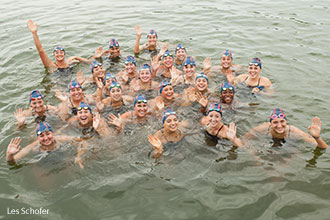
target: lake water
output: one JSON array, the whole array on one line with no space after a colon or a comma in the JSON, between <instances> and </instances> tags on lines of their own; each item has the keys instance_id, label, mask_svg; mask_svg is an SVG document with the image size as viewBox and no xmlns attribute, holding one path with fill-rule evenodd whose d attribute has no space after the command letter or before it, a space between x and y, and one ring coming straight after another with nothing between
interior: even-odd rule
<instances>
[{"instance_id":1,"label":"lake water","mask_svg":"<svg viewBox=\"0 0 330 220\"><path fill-rule=\"evenodd\" d=\"M286 111L289 123L306 131L314 116L319 116L323 122L321 135L326 142L330 143L329 91L330 47L330 18L329 1L314 1L275 1L265 0L260 2L242 1L186 1L63 1L14 1L2 0L0 10L1 38L0 55L0 105L1 111L0 130L0 219L158 219L330 219L330 160L329 151L320 151L303 142L289 142L279 149L270 148L269 140L257 140L249 149L263 159L264 163L260 164L244 149L232 149L227 141L214 148L206 146L201 129L197 126L191 131L182 145L156 162L146 156L152 148L146 137L161 127L160 121L156 119L152 126L131 128L123 135L108 141L94 143L86 157L85 167L82 171L73 161L76 151L72 145L36 163L27 159L18 167L9 167L5 160L6 148L12 137L19 136L23 139L22 147L35 139L34 131L35 125L30 121L24 130L17 130L13 113L16 108L28 106L28 93L35 88L40 89L48 103L59 104L54 95L55 87L63 88L58 83L59 79L46 73L33 43L32 35L26 25L30 18L38 24L38 34L45 50L51 56L53 46L60 44L65 48L68 56L91 57L98 45L106 48L111 37L119 41L123 55L132 55L136 36L134 26L138 23L143 31L141 43L146 43L145 33L151 29L156 29L160 41L173 45L183 43L189 54L197 58L199 67L205 57L211 57L213 64L219 64L219 54L226 49L232 50L235 64L242 64L247 71L247 65L252 57L260 57L263 63L262 75L271 79L276 93L271 97L249 97L239 96L241 102L255 104L238 110L235 114L224 114L226 124L232 120L238 124L238 136L242 135L251 128L266 120L272 108L281 107ZM49 210L48 214L23 215L21 208L42 208ZM80 64L74 67L74 71L82 70L89 76L89 65ZM18 209L22 214L7 214L12 209ZM181 115L181 120L188 116L189 110ZM139 63L148 57L141 56Z\"/></svg>"}]
</instances>

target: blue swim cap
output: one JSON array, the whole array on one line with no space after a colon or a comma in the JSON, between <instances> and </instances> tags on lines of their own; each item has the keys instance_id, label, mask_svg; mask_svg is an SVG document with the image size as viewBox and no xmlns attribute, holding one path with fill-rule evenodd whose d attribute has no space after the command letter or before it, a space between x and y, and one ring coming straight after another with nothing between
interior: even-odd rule
<instances>
[{"instance_id":1,"label":"blue swim cap","mask_svg":"<svg viewBox=\"0 0 330 220\"><path fill-rule=\"evenodd\" d=\"M202 72L196 76L195 81L200 78L205 78L208 82L208 79L207 74L206 76L204 72Z\"/></svg>"},{"instance_id":2,"label":"blue swim cap","mask_svg":"<svg viewBox=\"0 0 330 220\"><path fill-rule=\"evenodd\" d=\"M81 102L77 109L79 111L83 109L88 110L89 110L92 115L92 109L91 108L87 103Z\"/></svg>"},{"instance_id":3,"label":"blue swim cap","mask_svg":"<svg viewBox=\"0 0 330 220\"><path fill-rule=\"evenodd\" d=\"M149 69L150 73L152 73L152 72L151 68L149 64L143 64L142 66L141 64L140 71L145 69Z\"/></svg>"},{"instance_id":4,"label":"blue swim cap","mask_svg":"<svg viewBox=\"0 0 330 220\"><path fill-rule=\"evenodd\" d=\"M134 108L136 104L139 103L144 102L142 103L147 103L147 101L144 95L137 95L136 97L135 95L134 102Z\"/></svg>"},{"instance_id":5,"label":"blue swim cap","mask_svg":"<svg viewBox=\"0 0 330 220\"><path fill-rule=\"evenodd\" d=\"M224 91L228 89L233 91L234 94L235 92L235 87L231 84L229 82L226 82L222 83L220 90L220 94Z\"/></svg>"},{"instance_id":6,"label":"blue swim cap","mask_svg":"<svg viewBox=\"0 0 330 220\"><path fill-rule=\"evenodd\" d=\"M64 48L61 46L56 46L55 48L54 46L53 53L58 50L64 51L65 52Z\"/></svg>"},{"instance_id":7,"label":"blue swim cap","mask_svg":"<svg viewBox=\"0 0 330 220\"><path fill-rule=\"evenodd\" d=\"M78 82L74 80L72 80L68 85L69 90L68 88L69 93L71 90L71 89L75 88L79 88L82 89L82 87L79 82Z\"/></svg>"},{"instance_id":8,"label":"blue swim cap","mask_svg":"<svg viewBox=\"0 0 330 220\"><path fill-rule=\"evenodd\" d=\"M192 65L196 66L195 60L192 58L194 57L188 56L185 60L183 64L183 66L190 65Z\"/></svg>"},{"instance_id":9,"label":"blue swim cap","mask_svg":"<svg viewBox=\"0 0 330 220\"><path fill-rule=\"evenodd\" d=\"M93 74L94 68L95 68L99 66L102 66L102 64L96 61L93 61L91 65L91 71Z\"/></svg>"},{"instance_id":10,"label":"blue swim cap","mask_svg":"<svg viewBox=\"0 0 330 220\"><path fill-rule=\"evenodd\" d=\"M214 103L210 105L207 112L207 116L211 111L216 111L220 113L220 114L222 118L222 108L221 104L217 103Z\"/></svg>"},{"instance_id":11,"label":"blue swim cap","mask_svg":"<svg viewBox=\"0 0 330 220\"><path fill-rule=\"evenodd\" d=\"M262 64L260 58L253 58L249 64L250 65L255 65L260 67L260 70L262 68Z\"/></svg>"},{"instance_id":12,"label":"blue swim cap","mask_svg":"<svg viewBox=\"0 0 330 220\"><path fill-rule=\"evenodd\" d=\"M40 99L38 98L43 99L43 97L41 93L37 90L33 90L30 94L29 97L29 102L30 104L32 100L35 99Z\"/></svg>"},{"instance_id":13,"label":"blue swim cap","mask_svg":"<svg viewBox=\"0 0 330 220\"><path fill-rule=\"evenodd\" d=\"M122 91L122 88L120 84L115 81L113 82L112 83L109 87L109 91L110 93L111 89L117 87L121 89Z\"/></svg>"},{"instance_id":14,"label":"blue swim cap","mask_svg":"<svg viewBox=\"0 0 330 220\"><path fill-rule=\"evenodd\" d=\"M125 61L125 65L129 63L132 63L136 66L135 58L132 56L127 56Z\"/></svg>"},{"instance_id":15,"label":"blue swim cap","mask_svg":"<svg viewBox=\"0 0 330 220\"><path fill-rule=\"evenodd\" d=\"M149 35L156 35L157 40L158 38L158 36L155 30L150 30L147 36L147 39Z\"/></svg>"},{"instance_id":16,"label":"blue swim cap","mask_svg":"<svg viewBox=\"0 0 330 220\"><path fill-rule=\"evenodd\" d=\"M171 83L167 81L162 81L160 84L159 88L160 94L162 93L163 89L167 86L171 85Z\"/></svg>"},{"instance_id":17,"label":"blue swim cap","mask_svg":"<svg viewBox=\"0 0 330 220\"><path fill-rule=\"evenodd\" d=\"M110 40L109 44L109 48L118 47L119 47L119 45L118 41L113 38L113 39Z\"/></svg>"},{"instance_id":18,"label":"blue swim cap","mask_svg":"<svg viewBox=\"0 0 330 220\"><path fill-rule=\"evenodd\" d=\"M43 132L47 131L47 130L51 132L53 132L53 131L50 125L46 122L41 122L37 125L36 130L36 135L38 136Z\"/></svg>"},{"instance_id":19,"label":"blue swim cap","mask_svg":"<svg viewBox=\"0 0 330 220\"><path fill-rule=\"evenodd\" d=\"M112 78L113 79L115 80L113 81L117 81L116 77L114 76L115 75L109 72L107 72L104 78L103 84L105 85L106 84L106 80L108 80Z\"/></svg>"},{"instance_id":20,"label":"blue swim cap","mask_svg":"<svg viewBox=\"0 0 330 220\"><path fill-rule=\"evenodd\" d=\"M171 115L176 115L176 112L175 112L170 109L168 109L164 111L163 114L162 122L164 125L164 123L168 116L169 117Z\"/></svg>"},{"instance_id":21,"label":"blue swim cap","mask_svg":"<svg viewBox=\"0 0 330 220\"><path fill-rule=\"evenodd\" d=\"M186 52L186 48L181 44L177 44L177 47L175 49L175 53L180 49L184 49Z\"/></svg>"},{"instance_id":22,"label":"blue swim cap","mask_svg":"<svg viewBox=\"0 0 330 220\"><path fill-rule=\"evenodd\" d=\"M166 50L162 57L163 60L164 58L169 56L173 58L173 55L168 51L170 50Z\"/></svg>"},{"instance_id":23,"label":"blue swim cap","mask_svg":"<svg viewBox=\"0 0 330 220\"><path fill-rule=\"evenodd\" d=\"M224 50L222 53L221 57L224 56L228 56L232 59L233 59L232 54L229 50Z\"/></svg>"},{"instance_id":24,"label":"blue swim cap","mask_svg":"<svg viewBox=\"0 0 330 220\"><path fill-rule=\"evenodd\" d=\"M283 119L287 120L286 116L284 112L281 108L274 108L271 113L270 116L270 122L274 119L283 118Z\"/></svg>"}]
</instances>

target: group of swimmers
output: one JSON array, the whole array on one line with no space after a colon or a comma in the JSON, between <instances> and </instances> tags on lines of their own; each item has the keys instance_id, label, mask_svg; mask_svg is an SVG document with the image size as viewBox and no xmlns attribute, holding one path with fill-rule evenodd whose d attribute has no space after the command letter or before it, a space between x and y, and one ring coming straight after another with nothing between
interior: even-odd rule
<instances>
[{"instance_id":1,"label":"group of swimmers","mask_svg":"<svg viewBox=\"0 0 330 220\"><path fill-rule=\"evenodd\" d=\"M272 109L268 121L252 129L240 138L236 136L236 125L232 122L227 126L222 122L223 110L235 108L236 85L241 84L246 87L254 94L273 94L272 83L268 78L260 76L262 65L260 58L253 58L248 65L248 74L237 74L243 71L243 66L232 63L233 59L232 54L229 50L223 51L220 56L221 65L213 66L209 57L204 60L201 72L197 73L197 62L193 56L188 56L186 48L180 43L175 48L175 56L168 50L168 46L158 41L158 36L155 30L150 30L147 36L147 43L140 45L142 30L138 25L135 26L136 40L134 47L135 57L130 55L123 59L118 41L114 39L110 39L108 51L101 48L97 48L94 55L88 59L75 56L66 59L66 52L62 46L56 46L53 51L55 62L50 59L43 48L37 33L37 25L30 19L27 25L32 34L39 55L47 71L56 74L78 62L90 64L92 76L87 79L82 71L77 72L76 78L68 84L68 96L64 91L56 90L56 96L61 102L58 106L54 106L46 104L43 96L39 90L32 90L29 95L29 108L25 109L19 108L14 112L19 128L24 125L27 117L35 117L37 140L22 149L20 148L21 139L17 137L12 139L8 146L6 156L7 162L14 162L31 153L50 152L59 148L62 143L73 141L79 145L76 161L83 168L83 162L81 156L86 150L86 141L94 137L104 137L115 136L123 132L127 123L142 124L148 123L150 117L161 117L163 128L147 137L154 150L153 157L158 158L172 145L177 145L185 136L184 130L189 124L189 120L180 121L174 108L179 111L185 106L198 105L198 112L200 119L200 124L204 126L205 136L216 144L218 139L228 139L234 146L243 147L248 140L259 135L269 136L279 141L289 138L302 139L321 148L327 148L327 145L320 136L322 123L318 117L312 118L312 125L308 127L309 134L292 125L287 125L287 117L283 110L279 108ZM54 115L68 125L81 128L81 134L80 138L64 135L56 135L47 120L50 115ZM125 68L116 73L106 72L104 66L107 61L119 66L123 64ZM150 62L144 62L138 69L136 57L143 53L150 54ZM209 81L217 75L222 75L227 79L223 82L216 82L216 88L209 88ZM86 94L83 90L87 87L94 89L95 94ZM155 90L158 94L155 98Z\"/></svg>"}]
</instances>

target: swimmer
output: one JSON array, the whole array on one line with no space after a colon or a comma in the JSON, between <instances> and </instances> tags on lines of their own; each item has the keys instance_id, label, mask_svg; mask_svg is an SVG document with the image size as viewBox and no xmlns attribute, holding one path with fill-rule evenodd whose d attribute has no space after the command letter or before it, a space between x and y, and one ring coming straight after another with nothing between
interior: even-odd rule
<instances>
[{"instance_id":1,"label":"swimmer","mask_svg":"<svg viewBox=\"0 0 330 220\"><path fill-rule=\"evenodd\" d=\"M136 65L135 58L132 56L127 56L125 60L125 70L119 72L119 81L123 87L123 85L129 85L132 80L137 78L138 74L136 70Z\"/></svg>"},{"instance_id":2,"label":"swimmer","mask_svg":"<svg viewBox=\"0 0 330 220\"><path fill-rule=\"evenodd\" d=\"M130 84L130 88L133 92L137 92L141 90L147 91L157 89L159 84L158 82L152 80L152 77L151 68L148 64L144 64L140 67L139 71L138 78L133 79Z\"/></svg>"},{"instance_id":3,"label":"swimmer","mask_svg":"<svg viewBox=\"0 0 330 220\"><path fill-rule=\"evenodd\" d=\"M175 78L180 77L178 76L182 75L182 71L181 71L174 66L174 58L172 54L168 51L166 46L164 47L163 47L159 54L153 58L152 65L153 76L157 76L160 75L168 79ZM162 58L161 62L160 63L160 58Z\"/></svg>"},{"instance_id":4,"label":"swimmer","mask_svg":"<svg viewBox=\"0 0 330 220\"><path fill-rule=\"evenodd\" d=\"M13 163L25 157L30 154L37 154L43 152L51 152L56 150L60 148L63 144L74 140L74 137L61 135L55 135L51 127L47 122L41 122L37 125L36 130L37 140L32 143L28 145L22 149L21 148L20 144L22 140L18 137L12 138L7 148L6 157L7 162Z\"/></svg>"},{"instance_id":5,"label":"swimmer","mask_svg":"<svg viewBox=\"0 0 330 220\"><path fill-rule=\"evenodd\" d=\"M29 108L24 110L24 112L22 108L15 109L17 110L14 113L16 119L18 123L18 128L22 127L25 123L27 117L32 116L35 118L35 122L38 123L45 121L47 115L58 115L63 121L65 117L59 108L51 105L46 105L44 101L44 99L41 93L37 90L34 90L30 93L29 98L29 103L30 107Z\"/></svg>"},{"instance_id":6,"label":"swimmer","mask_svg":"<svg viewBox=\"0 0 330 220\"><path fill-rule=\"evenodd\" d=\"M261 60L258 58L253 58L249 64L248 73L249 74L242 74L236 77L234 81L233 82L234 85L237 85L239 83L245 83L248 87L252 89L252 94L259 93L271 94L272 92L271 86L272 84L271 82L268 78L260 76L262 65Z\"/></svg>"},{"instance_id":7,"label":"swimmer","mask_svg":"<svg viewBox=\"0 0 330 220\"><path fill-rule=\"evenodd\" d=\"M171 146L169 145L177 144L184 138L185 134L181 131L183 127L183 124L179 122L179 120L175 112L174 113L171 109L167 109L167 110L163 112L162 122L163 124L163 129L157 131L154 135L150 134L148 135L148 139L149 143L153 146L154 150L153 156L156 158L160 157L163 153L165 149Z\"/></svg>"},{"instance_id":8,"label":"swimmer","mask_svg":"<svg viewBox=\"0 0 330 220\"><path fill-rule=\"evenodd\" d=\"M107 72L103 81L103 82L100 80L97 81L96 84L99 90L100 89L102 91L102 95L110 94L109 93L109 89L110 85L114 82L117 82L117 78L115 77L113 73ZM97 95L97 92L96 93Z\"/></svg>"},{"instance_id":9,"label":"swimmer","mask_svg":"<svg viewBox=\"0 0 330 220\"><path fill-rule=\"evenodd\" d=\"M221 122L223 116L222 113L221 104L217 103L214 103L209 106L207 113L207 116L205 116L199 121L202 125L206 126L205 131L206 138L210 141L210 145L214 146L218 143L218 139L227 139L231 141L234 145L238 147L242 147L243 145L241 141L236 135L236 127L234 123L232 121L229 125L229 127L225 125Z\"/></svg>"},{"instance_id":10,"label":"swimmer","mask_svg":"<svg viewBox=\"0 0 330 220\"><path fill-rule=\"evenodd\" d=\"M296 127L292 125L287 125L287 118L283 110L279 108L276 108L272 110L269 118L269 122L266 122L252 129L241 138L247 140L254 138L258 135L266 136L270 136L278 146L281 146L285 139L289 138L296 139L301 139L308 143L324 149L328 147L328 146L323 140L320 136L322 123L318 117L314 117L312 120L312 125L308 127L309 134L308 134Z\"/></svg>"},{"instance_id":11,"label":"swimmer","mask_svg":"<svg viewBox=\"0 0 330 220\"><path fill-rule=\"evenodd\" d=\"M235 97L235 87L231 84L228 82L223 82L220 89L220 102L221 104L231 108L235 102L234 95Z\"/></svg>"},{"instance_id":12,"label":"swimmer","mask_svg":"<svg viewBox=\"0 0 330 220\"><path fill-rule=\"evenodd\" d=\"M109 43L109 50L105 50L103 51L102 47L99 47L97 48L93 57L94 59L98 59L105 55L106 56L112 60L116 60L120 58L120 52L121 54L120 47L120 46L117 40L113 38L112 38Z\"/></svg>"},{"instance_id":13,"label":"swimmer","mask_svg":"<svg viewBox=\"0 0 330 220\"><path fill-rule=\"evenodd\" d=\"M136 36L136 41L134 47L134 52L135 54L139 54L140 52L145 50L152 51L156 51L158 46L157 47L157 42L158 36L155 30L150 30L147 36L147 43L143 45L140 45L140 40L142 35L142 31L138 25L135 25Z\"/></svg>"},{"instance_id":14,"label":"swimmer","mask_svg":"<svg viewBox=\"0 0 330 220\"><path fill-rule=\"evenodd\" d=\"M85 86L90 83L96 83L99 81L103 82L104 80L105 75L105 71L102 64L96 61L93 61L91 65L91 73L93 74L92 77L86 79L82 71L78 71L77 74L77 81L83 86Z\"/></svg>"},{"instance_id":15,"label":"swimmer","mask_svg":"<svg viewBox=\"0 0 330 220\"><path fill-rule=\"evenodd\" d=\"M196 66L196 64L194 58L190 56L188 56L183 63L183 70L184 74L182 75L180 75L176 78L172 78L171 80L171 84L175 86L176 85L182 84L187 85L194 85L195 83L196 72L195 74Z\"/></svg>"},{"instance_id":16,"label":"swimmer","mask_svg":"<svg viewBox=\"0 0 330 220\"><path fill-rule=\"evenodd\" d=\"M53 54L55 58L55 63L48 57L44 49L43 48L38 36L37 31L37 24L36 24L31 20L29 20L27 25L33 36L34 42L36 46L38 52L43 64L45 67L49 72L53 72L57 70L58 69L64 69L69 67L72 63L79 62L89 63L91 62L87 59L82 58L77 56L69 57L66 61L65 58L65 50L60 46L56 46L53 51Z\"/></svg>"},{"instance_id":17,"label":"swimmer","mask_svg":"<svg viewBox=\"0 0 330 220\"><path fill-rule=\"evenodd\" d=\"M68 98L64 92L63 94L58 90L56 90L56 97L63 102L59 105L63 108L67 109L63 112L66 112L66 118L68 119L72 117L73 116L77 115L77 109L78 107L81 102L90 103L95 103L95 100L93 96L89 94L84 95L82 88L82 87L79 82L78 82L74 80L69 83L68 88L68 92L69 90L70 97Z\"/></svg>"},{"instance_id":18,"label":"swimmer","mask_svg":"<svg viewBox=\"0 0 330 220\"><path fill-rule=\"evenodd\" d=\"M176 48L175 49L175 58L176 56L175 63L175 67L180 70L183 70L183 64L185 60L187 55L186 52L186 48L181 44L177 44Z\"/></svg>"}]
</instances>

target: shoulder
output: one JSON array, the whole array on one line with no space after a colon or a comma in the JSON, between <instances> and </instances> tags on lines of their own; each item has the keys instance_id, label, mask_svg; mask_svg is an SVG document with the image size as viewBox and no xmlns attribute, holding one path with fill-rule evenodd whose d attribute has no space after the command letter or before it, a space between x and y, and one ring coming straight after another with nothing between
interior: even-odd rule
<instances>
[{"instance_id":1,"label":"shoulder","mask_svg":"<svg viewBox=\"0 0 330 220\"><path fill-rule=\"evenodd\" d=\"M265 77L261 77L261 82L264 86L268 87L272 85L271 81L269 79Z\"/></svg>"}]
</instances>

